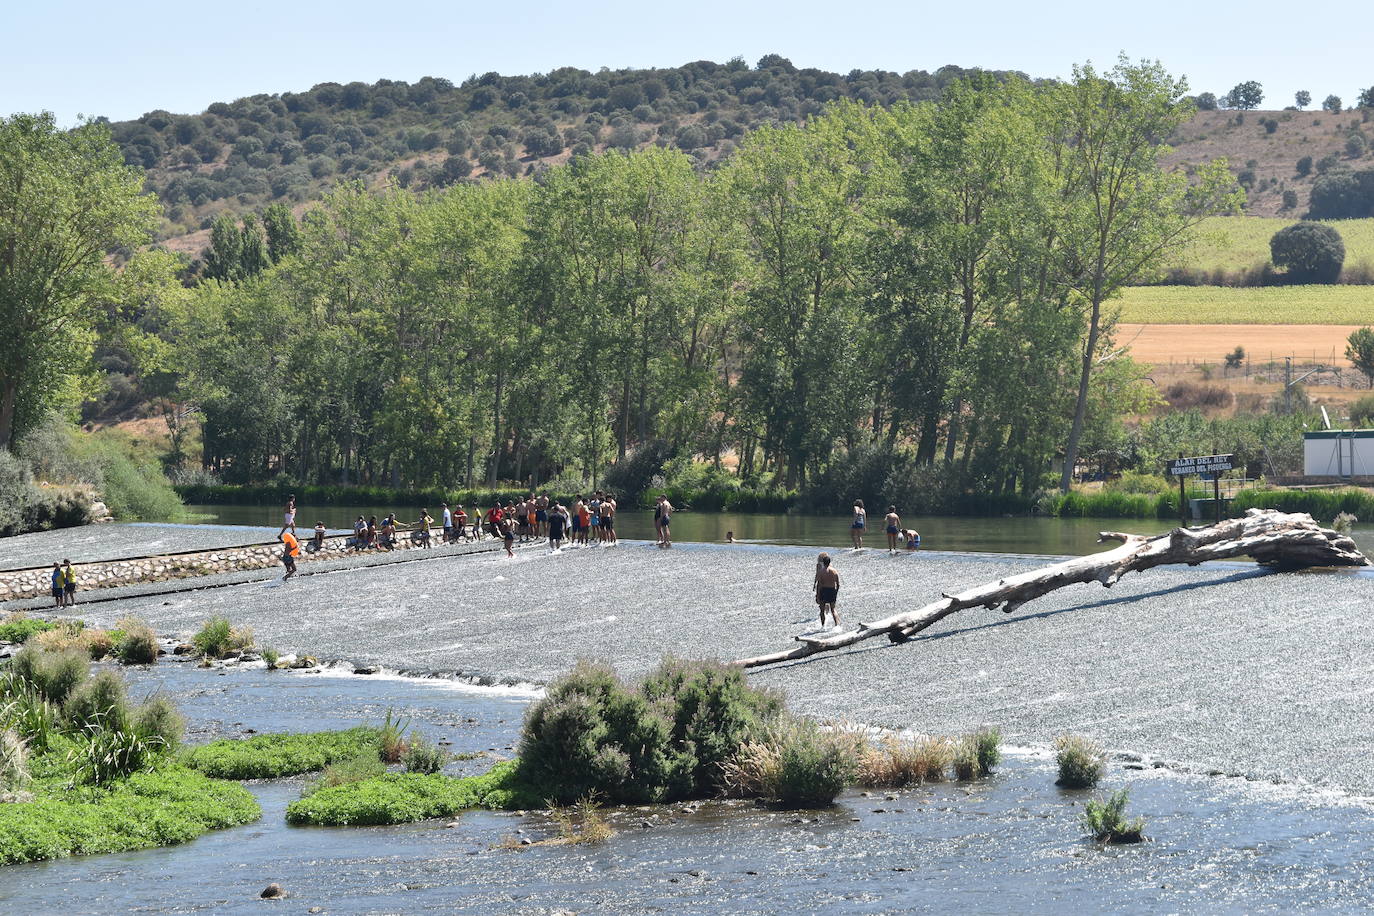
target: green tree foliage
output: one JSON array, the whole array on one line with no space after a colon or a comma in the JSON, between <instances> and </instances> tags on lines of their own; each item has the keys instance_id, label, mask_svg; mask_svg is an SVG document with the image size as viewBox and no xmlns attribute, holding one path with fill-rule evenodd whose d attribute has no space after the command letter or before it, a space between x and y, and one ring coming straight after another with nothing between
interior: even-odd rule
<instances>
[{"instance_id":1,"label":"green tree foliage","mask_svg":"<svg viewBox=\"0 0 1374 916\"><path fill-rule=\"evenodd\" d=\"M50 112L37 115L20 114L0 119L0 323L7 329L0 341L0 448L7 447L51 407L71 399L91 348L96 300L114 277L106 258L115 249L136 246L149 238L157 201L143 192L143 174L123 164L106 126L89 121L70 131L59 131Z\"/></svg>"},{"instance_id":2,"label":"green tree foliage","mask_svg":"<svg viewBox=\"0 0 1374 916\"><path fill-rule=\"evenodd\" d=\"M1189 230L1207 215L1237 210L1242 197L1221 160L1200 170L1195 182L1161 168L1162 142L1188 115L1181 99L1187 84L1173 79L1156 63L1133 64L1123 58L1115 69L1101 76L1090 68L1077 69L1059 98L1055 116L1068 153L1057 162L1069 219L1060 236L1072 267L1069 283L1088 319L1073 423L1067 439L1061 489L1068 490L1086 417L1093 371L1099 359L1103 304L1122 287L1152 273L1185 243ZM1232 94L1243 89L1244 100L1258 104L1258 84L1241 84Z\"/></svg>"},{"instance_id":3,"label":"green tree foliage","mask_svg":"<svg viewBox=\"0 0 1374 916\"><path fill-rule=\"evenodd\" d=\"M1111 350L1110 296L1166 259L1198 218L1235 202L1225 163L1204 168L1191 182L1161 173L1159 141L1185 113L1177 85L1153 68L1124 67L1106 77L1083 71L1072 85L1041 85L984 75L952 81L940 101L886 108L838 99L804 125L786 123L745 134L731 159L710 170L682 151L659 147L579 155L526 181L457 182L431 192L345 182L302 218L298 253L251 274L227 241L225 282L203 283L185 298L152 296L145 323L169 353L146 347L176 380L175 401L200 409L205 466L229 482L257 482L281 475L303 482L428 487L602 480L637 487L696 455L737 454L737 481L829 493L861 479L923 499L919 491L1031 494L1070 435L1086 354L1091 352L1077 438L1090 453L1125 453L1128 436L1116 417L1144 403L1144 371ZM508 134L500 126L481 140L496 167L505 168ZM241 239L244 229L226 220L224 238ZM763 80L758 71L736 68L740 80Z\"/></svg>"},{"instance_id":4,"label":"green tree foliage","mask_svg":"<svg viewBox=\"0 0 1374 916\"><path fill-rule=\"evenodd\" d=\"M1304 109L1311 104L1312 98L1310 91L1306 90L1300 90L1295 93L1295 105L1300 110Z\"/></svg>"},{"instance_id":5,"label":"green tree foliage","mask_svg":"<svg viewBox=\"0 0 1374 916\"><path fill-rule=\"evenodd\" d=\"M1339 113L1343 110L1342 105L1342 100L1338 95L1331 94L1326 97L1322 104L1323 110L1333 113Z\"/></svg>"},{"instance_id":6,"label":"green tree foliage","mask_svg":"<svg viewBox=\"0 0 1374 916\"><path fill-rule=\"evenodd\" d=\"M1352 332L1349 336L1345 353L1346 358L1374 385L1374 330L1369 327L1363 327Z\"/></svg>"},{"instance_id":7,"label":"green tree foliage","mask_svg":"<svg viewBox=\"0 0 1374 916\"><path fill-rule=\"evenodd\" d=\"M1317 178L1310 193L1308 219L1335 219L1368 217L1374 215L1374 168L1356 171L1332 171Z\"/></svg>"},{"instance_id":8,"label":"green tree foliage","mask_svg":"<svg viewBox=\"0 0 1374 916\"><path fill-rule=\"evenodd\" d=\"M1313 222L1300 222L1278 231L1270 240L1271 260L1275 266L1285 270L1287 278L1294 282L1305 283L1333 283L1339 279L1345 256L1345 247L1339 232L1331 226Z\"/></svg>"},{"instance_id":9,"label":"green tree foliage","mask_svg":"<svg viewBox=\"0 0 1374 916\"><path fill-rule=\"evenodd\" d=\"M1257 109L1263 101L1263 93L1261 83L1251 80L1240 83L1232 88L1226 97L1227 108L1242 110L1250 110Z\"/></svg>"},{"instance_id":10,"label":"green tree foliage","mask_svg":"<svg viewBox=\"0 0 1374 916\"><path fill-rule=\"evenodd\" d=\"M1208 92L1203 92L1196 97L1195 102L1197 109L1201 111L1214 111L1218 109L1219 105L1218 98L1214 93Z\"/></svg>"},{"instance_id":11,"label":"green tree foliage","mask_svg":"<svg viewBox=\"0 0 1374 916\"><path fill-rule=\"evenodd\" d=\"M1360 91L1357 100L1357 107L1364 108L1374 108L1374 85Z\"/></svg>"}]
</instances>

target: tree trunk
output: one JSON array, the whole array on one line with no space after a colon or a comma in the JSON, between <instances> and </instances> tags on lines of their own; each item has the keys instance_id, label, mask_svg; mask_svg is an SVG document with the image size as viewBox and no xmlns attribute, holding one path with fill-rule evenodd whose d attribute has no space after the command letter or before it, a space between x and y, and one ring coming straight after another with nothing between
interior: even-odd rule
<instances>
[{"instance_id":1,"label":"tree trunk","mask_svg":"<svg viewBox=\"0 0 1374 916\"><path fill-rule=\"evenodd\" d=\"M1069 584L1097 582L1109 588L1128 572L1146 570L1160 565L1185 563L1191 567L1208 560L1250 556L1262 564L1282 568L1366 566L1370 563L1349 537L1321 527L1305 513L1284 514L1275 510L1249 509L1246 516L1201 529L1178 528L1156 537L1110 532L1100 532L1099 542L1122 541L1119 547L1012 576L943 597L916 610L904 612L870 623L860 623L856 630L828 637L796 637L802 644L792 649L735 661L744 668L767 665L839 649L883 634L895 643L908 641L914 634L959 611L979 607L1011 613L1029 601Z\"/></svg>"},{"instance_id":2,"label":"tree trunk","mask_svg":"<svg viewBox=\"0 0 1374 916\"><path fill-rule=\"evenodd\" d=\"M12 448L14 417L16 412L17 394L18 383L12 380L5 383L3 390L0 394L0 448Z\"/></svg>"},{"instance_id":3,"label":"tree trunk","mask_svg":"<svg viewBox=\"0 0 1374 916\"><path fill-rule=\"evenodd\" d=\"M1074 467L1076 462L1078 447L1084 425L1091 375L1100 329L1100 296L1094 296L1088 338L1085 347L1074 416L1070 433L1066 446L1064 467L1061 474L1061 490L1067 493L1071 486Z\"/></svg>"}]
</instances>

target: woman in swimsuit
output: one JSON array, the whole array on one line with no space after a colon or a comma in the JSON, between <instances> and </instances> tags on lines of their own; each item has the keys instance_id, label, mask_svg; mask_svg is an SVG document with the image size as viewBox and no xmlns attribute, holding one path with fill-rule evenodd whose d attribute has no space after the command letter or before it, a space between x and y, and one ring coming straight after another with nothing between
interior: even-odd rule
<instances>
[{"instance_id":1,"label":"woman in swimsuit","mask_svg":"<svg viewBox=\"0 0 1374 916\"><path fill-rule=\"evenodd\" d=\"M901 530L899 517L894 506L889 506L885 518L887 539L890 552L895 552L897 548L897 539Z\"/></svg>"},{"instance_id":2,"label":"woman in swimsuit","mask_svg":"<svg viewBox=\"0 0 1374 916\"><path fill-rule=\"evenodd\" d=\"M853 511L853 520L851 526L851 539L856 550L862 548L862 538L866 523L866 512L863 501L860 499L855 501Z\"/></svg>"}]
</instances>

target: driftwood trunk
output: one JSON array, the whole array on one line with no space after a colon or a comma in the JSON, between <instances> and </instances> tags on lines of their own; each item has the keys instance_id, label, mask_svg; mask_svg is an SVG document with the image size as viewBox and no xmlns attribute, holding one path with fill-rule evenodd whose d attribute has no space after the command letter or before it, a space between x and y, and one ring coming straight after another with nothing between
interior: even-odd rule
<instances>
[{"instance_id":1,"label":"driftwood trunk","mask_svg":"<svg viewBox=\"0 0 1374 916\"><path fill-rule=\"evenodd\" d=\"M1370 563L1349 537L1321 527L1307 514L1250 509L1245 516L1200 529L1178 528L1156 537L1110 532L1100 532L1099 542L1120 541L1121 545L1103 552L1073 559L952 594L923 607L859 625L858 629L830 636L796 637L800 645L775 653L737 660L735 664L745 667L767 665L835 650L884 634L893 642L905 642L914 634L959 611L979 607L1011 613L1029 601L1069 584L1097 582L1109 588L1125 574L1168 564L1194 565L1210 560L1249 556L1263 564L1285 569L1362 566Z\"/></svg>"}]
</instances>

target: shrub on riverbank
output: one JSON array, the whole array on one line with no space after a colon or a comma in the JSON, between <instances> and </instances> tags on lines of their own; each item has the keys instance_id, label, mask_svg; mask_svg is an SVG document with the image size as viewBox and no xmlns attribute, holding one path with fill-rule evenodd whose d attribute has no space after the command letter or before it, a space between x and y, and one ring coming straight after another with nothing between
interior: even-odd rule
<instances>
[{"instance_id":1,"label":"shrub on riverbank","mask_svg":"<svg viewBox=\"0 0 1374 916\"><path fill-rule=\"evenodd\" d=\"M139 618L127 617L119 621L119 639L114 642L113 653L120 663L125 665L152 664L156 663L158 656L157 637L155 631Z\"/></svg>"},{"instance_id":2,"label":"shrub on riverbank","mask_svg":"<svg viewBox=\"0 0 1374 916\"><path fill-rule=\"evenodd\" d=\"M1275 509L1285 512L1304 512L1321 522L1331 523L1340 513L1347 513L1362 519L1374 519L1374 491L1356 486L1331 489L1312 489L1302 490L1279 488L1256 488L1238 492L1229 509L1233 515L1241 515L1248 508Z\"/></svg>"},{"instance_id":3,"label":"shrub on riverbank","mask_svg":"<svg viewBox=\"0 0 1374 916\"><path fill-rule=\"evenodd\" d=\"M1105 773L1105 757L1101 747L1086 737L1071 735L1062 735L1055 738L1054 745L1059 776L1056 784L1065 788L1080 789L1094 787Z\"/></svg>"},{"instance_id":4,"label":"shrub on riverbank","mask_svg":"<svg viewBox=\"0 0 1374 916\"><path fill-rule=\"evenodd\" d=\"M1125 811L1129 796L1129 790L1122 788L1106 799L1091 799L1086 803L1083 818L1084 825L1093 837L1100 842L1111 844L1137 843L1143 840L1144 819L1140 817L1128 820Z\"/></svg>"},{"instance_id":5,"label":"shrub on riverbank","mask_svg":"<svg viewBox=\"0 0 1374 916\"><path fill-rule=\"evenodd\" d=\"M581 661L572 672L551 683L544 698L527 713L520 745L521 777L556 803L568 804L595 792L613 804L667 801L713 794L719 785L719 764L733 756L745 739L779 713L782 704L776 696L749 686L740 671L714 662L686 662L668 658L638 686L626 685L604 664Z\"/></svg>"},{"instance_id":6,"label":"shrub on riverbank","mask_svg":"<svg viewBox=\"0 0 1374 916\"><path fill-rule=\"evenodd\" d=\"M222 739L188 750L181 758L182 764L216 778L231 779L256 779L279 778L322 770L328 765L367 753L378 756L378 728L361 726L343 731L329 731L300 734L277 734L259 735L246 739Z\"/></svg>"},{"instance_id":7,"label":"shrub on riverbank","mask_svg":"<svg viewBox=\"0 0 1374 916\"><path fill-rule=\"evenodd\" d=\"M89 657L84 650L47 651L34 646L26 646L11 659L10 670L24 681L42 698L54 704L62 704L76 687L89 676Z\"/></svg>"},{"instance_id":8,"label":"shrub on riverbank","mask_svg":"<svg viewBox=\"0 0 1374 916\"><path fill-rule=\"evenodd\" d=\"M321 789L287 806L286 822L297 825L341 826L390 825L454 815L473 808L504 809L541 807L540 793L531 789L520 779L517 762L509 761L497 765L487 772L477 776L458 778L436 774L392 773L382 777Z\"/></svg>"}]
</instances>

